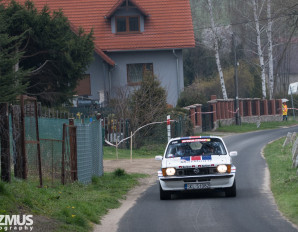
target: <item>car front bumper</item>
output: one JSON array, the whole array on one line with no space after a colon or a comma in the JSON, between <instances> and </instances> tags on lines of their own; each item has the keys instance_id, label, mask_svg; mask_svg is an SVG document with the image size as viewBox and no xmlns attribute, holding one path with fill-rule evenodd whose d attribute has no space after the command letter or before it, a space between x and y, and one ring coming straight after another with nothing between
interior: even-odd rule
<instances>
[{"instance_id":1,"label":"car front bumper","mask_svg":"<svg viewBox=\"0 0 298 232\"><path fill-rule=\"evenodd\" d=\"M228 188L232 186L234 182L235 177L235 173L232 173L228 174L222 174L206 175L184 176L175 176L167 177L159 176L159 180L161 187L164 191L193 191L186 188L187 184L207 184L203 186L208 186L207 190L208 189Z\"/></svg>"}]
</instances>

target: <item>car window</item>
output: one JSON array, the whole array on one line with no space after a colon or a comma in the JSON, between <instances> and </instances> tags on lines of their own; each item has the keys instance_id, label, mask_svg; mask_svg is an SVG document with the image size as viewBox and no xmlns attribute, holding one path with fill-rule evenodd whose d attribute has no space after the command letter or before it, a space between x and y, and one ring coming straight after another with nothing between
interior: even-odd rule
<instances>
[{"instance_id":1,"label":"car window","mask_svg":"<svg viewBox=\"0 0 298 232\"><path fill-rule=\"evenodd\" d=\"M209 155L226 155L227 153L223 143L220 139L216 138L198 138L196 139L184 139L172 141L169 145L167 149L166 156L166 158L170 158L188 156Z\"/></svg>"}]
</instances>

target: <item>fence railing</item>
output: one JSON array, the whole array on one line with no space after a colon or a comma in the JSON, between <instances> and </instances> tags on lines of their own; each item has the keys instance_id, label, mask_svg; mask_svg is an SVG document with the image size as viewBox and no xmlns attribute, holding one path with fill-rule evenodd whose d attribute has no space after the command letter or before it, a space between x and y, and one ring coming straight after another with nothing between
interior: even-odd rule
<instances>
[{"instance_id":1,"label":"fence railing","mask_svg":"<svg viewBox=\"0 0 298 232\"><path fill-rule=\"evenodd\" d=\"M76 132L77 136L77 162L78 180L83 183L90 183L93 176L103 176L103 145L102 126L100 121L93 121L92 123L84 124L76 124L77 128Z\"/></svg>"},{"instance_id":2,"label":"fence railing","mask_svg":"<svg viewBox=\"0 0 298 232\"><path fill-rule=\"evenodd\" d=\"M121 140L128 137L133 133L131 124L129 120L120 120L113 117L109 117L101 119L95 117L83 118L78 117L69 121L69 113L50 110L45 110L43 114L41 104L36 104L36 98L22 96L23 100L20 105L8 106L8 104L1 105L0 112L0 118L1 160L5 162L0 168L2 180L10 182L10 172L11 166L15 174L15 177L24 179L35 178L39 178L41 186L47 184L69 183L77 180L81 182L87 183L91 181L92 176L99 176L103 174L103 141L108 141L115 144ZM145 141L149 143L166 142L168 137L167 132L167 126L165 122L153 124L137 132L134 143L140 142L140 144ZM189 129L190 120L181 116L176 116L171 123L172 129L171 137L186 136L192 134ZM130 148L130 141L127 139L121 148ZM166 116L160 120L161 121L166 120Z\"/></svg>"},{"instance_id":3,"label":"fence railing","mask_svg":"<svg viewBox=\"0 0 298 232\"><path fill-rule=\"evenodd\" d=\"M283 146L284 147L289 144L293 145L291 146L292 164L292 168L298 168L298 140L296 132L293 133L289 132L288 133L284 141ZM297 173L298 175L298 170Z\"/></svg>"},{"instance_id":4,"label":"fence railing","mask_svg":"<svg viewBox=\"0 0 298 232\"><path fill-rule=\"evenodd\" d=\"M0 169L1 173L1 180L10 182L11 176L11 167L12 167L16 178L26 179L30 178L39 178L41 187L46 183L54 184L62 182L63 184L78 180L85 183L90 182L93 175L103 175L103 164L102 166L103 152L102 145L103 141L101 121L94 120L86 120L86 124L82 124L80 119L78 125L74 125L75 120L71 119L72 123L68 124L68 119L37 117L37 111L36 99L30 97L20 96L20 105L10 106L6 103L0 105L0 117L1 165ZM91 161L92 168L84 166L84 163Z\"/></svg>"},{"instance_id":5,"label":"fence railing","mask_svg":"<svg viewBox=\"0 0 298 232\"><path fill-rule=\"evenodd\" d=\"M105 140L106 140L112 143L116 143L116 142L121 140L129 136L131 130L131 126L129 120L113 118L109 117L104 117L102 123L103 121L104 136Z\"/></svg>"},{"instance_id":6,"label":"fence railing","mask_svg":"<svg viewBox=\"0 0 298 232\"><path fill-rule=\"evenodd\" d=\"M195 104L183 108L189 110L189 116L193 124L194 128L197 132L202 132L204 127L204 123L211 123L212 127L207 127L212 130L217 128L219 123L222 125L230 125L235 123L235 115L239 114L240 121L246 122L267 121L272 121L281 120L282 110L282 99L271 99L271 100L255 98L251 98L239 99L239 108L235 109L234 103L234 99L216 99L216 96L212 95L211 97L212 101L208 101L208 110L205 112L203 104ZM202 121L203 115L210 115L208 122Z\"/></svg>"}]
</instances>

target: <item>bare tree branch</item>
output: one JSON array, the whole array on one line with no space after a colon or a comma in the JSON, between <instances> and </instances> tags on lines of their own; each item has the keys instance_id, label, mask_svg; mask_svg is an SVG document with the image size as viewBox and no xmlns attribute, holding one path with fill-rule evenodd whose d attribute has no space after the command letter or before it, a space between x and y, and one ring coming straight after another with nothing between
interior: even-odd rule
<instances>
[{"instance_id":1,"label":"bare tree branch","mask_svg":"<svg viewBox=\"0 0 298 232\"><path fill-rule=\"evenodd\" d=\"M32 71L31 70L31 74L34 74L38 72L44 67L45 67L45 65L49 62L51 62L51 60L46 60L40 67Z\"/></svg>"}]
</instances>

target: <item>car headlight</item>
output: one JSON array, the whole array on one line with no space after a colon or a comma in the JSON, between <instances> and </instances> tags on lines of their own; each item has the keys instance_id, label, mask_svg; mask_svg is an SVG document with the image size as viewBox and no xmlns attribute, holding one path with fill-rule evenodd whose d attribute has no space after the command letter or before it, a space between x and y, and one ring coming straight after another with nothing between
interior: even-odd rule
<instances>
[{"instance_id":1,"label":"car headlight","mask_svg":"<svg viewBox=\"0 0 298 232\"><path fill-rule=\"evenodd\" d=\"M163 168L162 170L163 176L171 176L175 175L176 171L176 169L174 168Z\"/></svg>"},{"instance_id":2,"label":"car headlight","mask_svg":"<svg viewBox=\"0 0 298 232\"><path fill-rule=\"evenodd\" d=\"M217 167L217 171L220 173L230 173L231 171L231 165L218 165Z\"/></svg>"}]
</instances>

